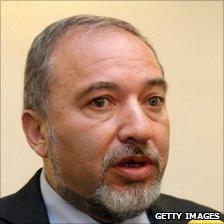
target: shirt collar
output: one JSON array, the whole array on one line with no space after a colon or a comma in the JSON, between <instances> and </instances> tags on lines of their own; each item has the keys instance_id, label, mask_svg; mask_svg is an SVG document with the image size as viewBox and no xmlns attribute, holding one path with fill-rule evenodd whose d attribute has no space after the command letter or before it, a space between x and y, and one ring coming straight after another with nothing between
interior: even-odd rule
<instances>
[{"instance_id":1,"label":"shirt collar","mask_svg":"<svg viewBox=\"0 0 224 224\"><path fill-rule=\"evenodd\" d=\"M43 169L40 178L40 186L42 195L46 206L49 219L49 220L51 224L72 223L86 224L87 223L96 224L100 223L95 220L85 213L77 209L73 206L67 202L56 192L54 190L49 184L46 179L44 173ZM150 222L147 216L146 211L138 216L135 217L131 219L126 220L123 222L124 224L133 223L139 223L150 224Z\"/></svg>"}]
</instances>

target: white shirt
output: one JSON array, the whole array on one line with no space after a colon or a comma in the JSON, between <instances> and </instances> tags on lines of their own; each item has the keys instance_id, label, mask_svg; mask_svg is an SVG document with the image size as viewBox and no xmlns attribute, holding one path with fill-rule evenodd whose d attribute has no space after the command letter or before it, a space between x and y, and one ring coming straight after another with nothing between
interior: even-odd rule
<instances>
[{"instance_id":1,"label":"white shirt","mask_svg":"<svg viewBox=\"0 0 224 224\"><path fill-rule=\"evenodd\" d=\"M53 224L59 224L66 223L66 224L70 223L75 224L75 223L82 224L96 224L100 223L98 222L88 215L80 210L77 209L73 206L67 202L56 192L54 190L49 184L46 179L44 173L43 169L40 178L40 186L42 195L46 206L49 219L50 223ZM126 220L122 223L126 224L130 223L134 223L138 224L142 223L146 224L150 224L150 222L148 218L146 213L145 212L131 219Z\"/></svg>"}]
</instances>

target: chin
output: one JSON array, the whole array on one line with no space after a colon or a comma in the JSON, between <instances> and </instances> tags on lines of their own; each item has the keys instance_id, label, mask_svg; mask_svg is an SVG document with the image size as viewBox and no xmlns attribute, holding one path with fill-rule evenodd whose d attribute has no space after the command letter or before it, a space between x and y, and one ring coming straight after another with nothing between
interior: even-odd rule
<instances>
[{"instance_id":1,"label":"chin","mask_svg":"<svg viewBox=\"0 0 224 224\"><path fill-rule=\"evenodd\" d=\"M134 217L149 208L152 203L159 197L160 193L160 188L161 178L159 177L155 180L144 183L140 182L134 182L127 184L124 186L116 186L106 185L106 184L102 186L95 192L94 197L96 201L100 202L113 218L118 220L115 221L120 221Z\"/></svg>"}]
</instances>

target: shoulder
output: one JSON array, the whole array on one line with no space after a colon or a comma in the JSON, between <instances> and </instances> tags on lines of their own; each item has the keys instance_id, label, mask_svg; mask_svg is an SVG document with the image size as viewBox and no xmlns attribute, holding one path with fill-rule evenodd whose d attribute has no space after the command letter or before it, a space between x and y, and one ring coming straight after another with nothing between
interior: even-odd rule
<instances>
[{"instance_id":1,"label":"shoulder","mask_svg":"<svg viewBox=\"0 0 224 224\"><path fill-rule=\"evenodd\" d=\"M4 197L0 199L1 215L0 223L2 224L5 223L12 223L8 219L7 217L13 216L12 215L13 212L14 214L18 213L18 212L16 208L19 206L20 208L19 197L19 192L16 193L5 197Z\"/></svg>"},{"instance_id":2,"label":"shoulder","mask_svg":"<svg viewBox=\"0 0 224 224\"><path fill-rule=\"evenodd\" d=\"M1 208L4 212L5 209L12 208L17 206L17 204L26 204L30 202L32 201L30 200L34 200L39 196L40 192L39 178L41 171L42 170L38 170L36 174L30 179L28 183L24 186L17 192L8 196L4 197L0 199L1 207Z\"/></svg>"},{"instance_id":3,"label":"shoulder","mask_svg":"<svg viewBox=\"0 0 224 224\"><path fill-rule=\"evenodd\" d=\"M33 223L37 222L33 220L35 220L40 219L40 223L48 223L47 214L44 202L41 194L40 187L39 179L41 171L42 170L38 170L37 172L24 187L17 192L17 193L4 197L0 199L1 213L1 223Z\"/></svg>"}]
</instances>

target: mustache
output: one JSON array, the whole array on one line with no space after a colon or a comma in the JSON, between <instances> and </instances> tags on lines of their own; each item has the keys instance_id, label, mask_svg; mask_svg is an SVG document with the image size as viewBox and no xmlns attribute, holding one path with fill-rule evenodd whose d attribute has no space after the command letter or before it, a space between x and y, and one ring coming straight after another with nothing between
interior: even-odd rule
<instances>
[{"instance_id":1,"label":"mustache","mask_svg":"<svg viewBox=\"0 0 224 224\"><path fill-rule=\"evenodd\" d=\"M102 162L102 167L104 172L109 168L115 165L121 160L127 157L139 155L146 156L150 160L153 165L155 165L158 170L160 170L160 161L161 159L157 150L149 145L145 146L134 144L129 144L119 147L117 147L112 150L106 154Z\"/></svg>"}]
</instances>

